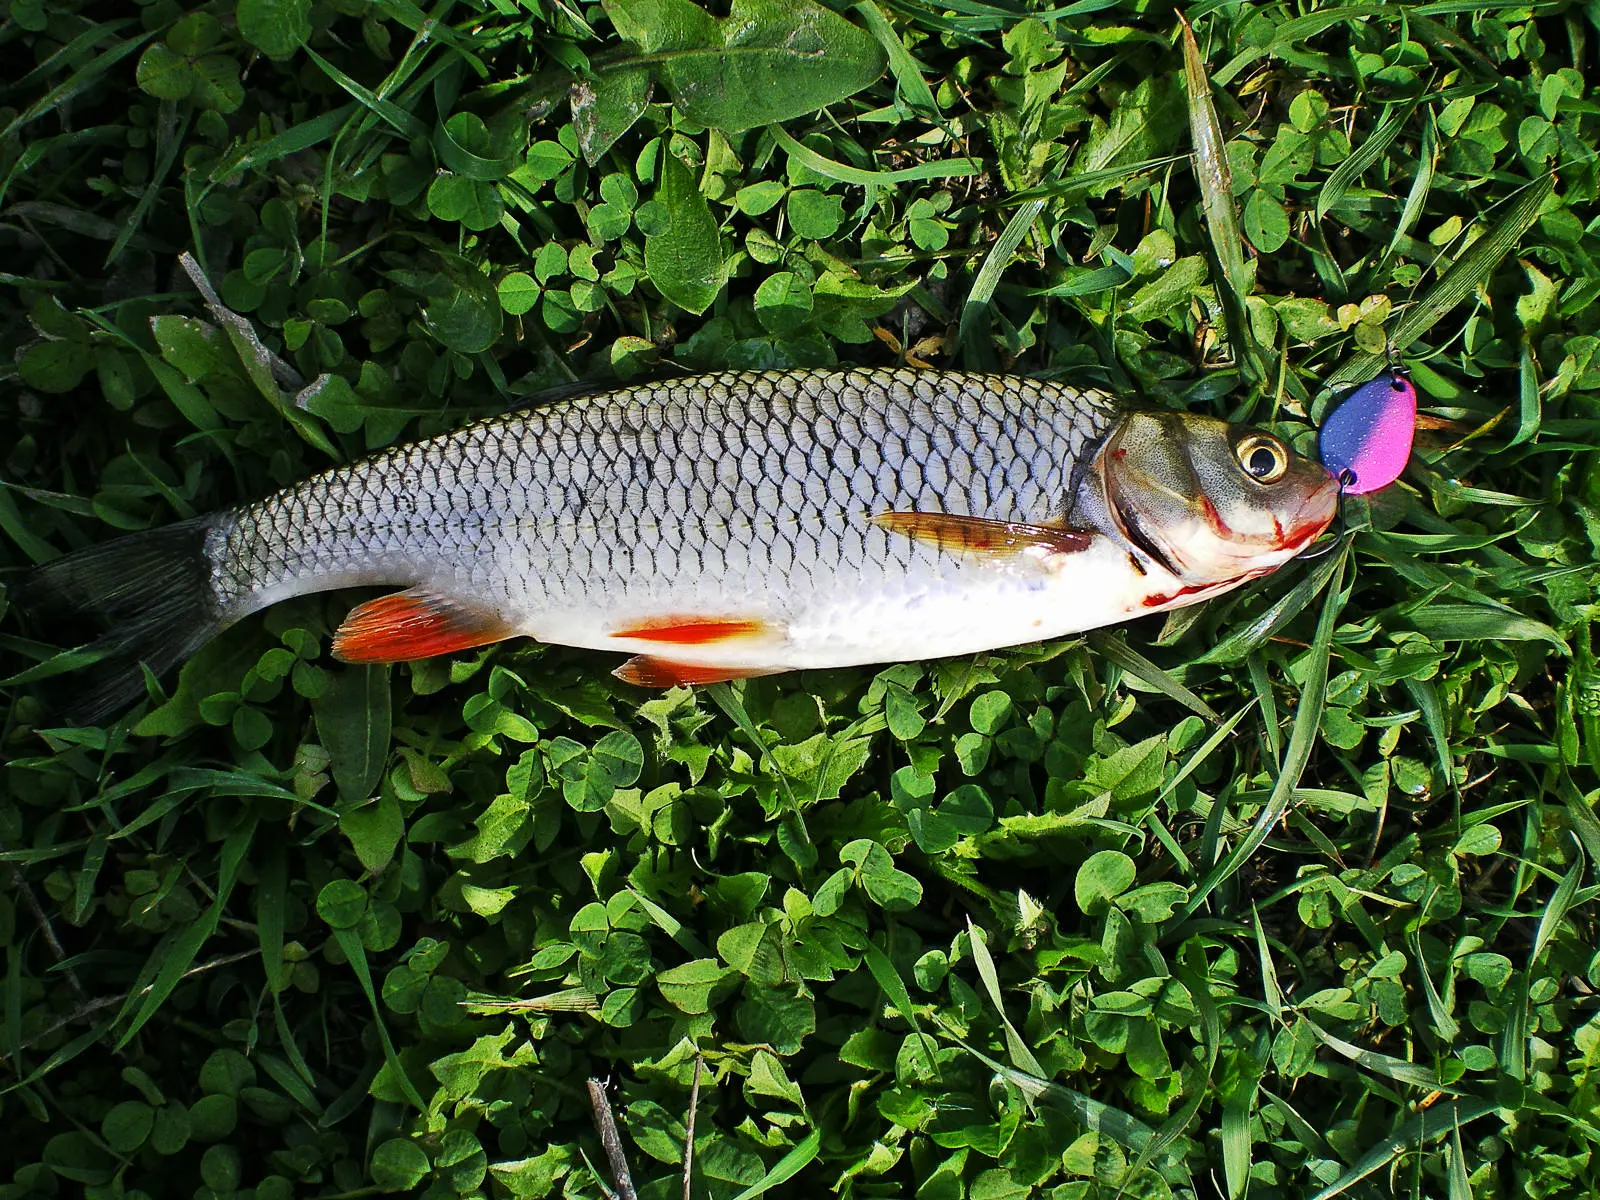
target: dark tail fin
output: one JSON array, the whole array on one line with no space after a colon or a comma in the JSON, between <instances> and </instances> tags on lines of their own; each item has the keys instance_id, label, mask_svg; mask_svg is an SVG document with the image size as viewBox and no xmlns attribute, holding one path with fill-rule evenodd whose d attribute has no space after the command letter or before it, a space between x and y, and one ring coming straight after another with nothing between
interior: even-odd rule
<instances>
[{"instance_id":1,"label":"dark tail fin","mask_svg":"<svg viewBox=\"0 0 1600 1200\"><path fill-rule=\"evenodd\" d=\"M44 697L58 715L73 724L99 724L119 714L146 694L141 663L160 676L182 661L229 623L216 599L204 543L219 518L207 516L119 538L75 552L34 569L12 589L12 600L43 630L59 630L68 645L82 641L91 623L106 626L108 631L85 648L95 662L80 675L51 681Z\"/></svg>"}]
</instances>

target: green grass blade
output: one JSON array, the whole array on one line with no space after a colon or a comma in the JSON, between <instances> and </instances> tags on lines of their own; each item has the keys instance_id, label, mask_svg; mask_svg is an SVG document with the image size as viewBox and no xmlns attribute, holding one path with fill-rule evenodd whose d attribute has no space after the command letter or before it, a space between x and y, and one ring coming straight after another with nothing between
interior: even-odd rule
<instances>
[{"instance_id":1,"label":"green grass blade","mask_svg":"<svg viewBox=\"0 0 1600 1200\"><path fill-rule=\"evenodd\" d=\"M1455 1094L1460 1090L1445 1083L1427 1066L1353 1044L1333 1034L1308 1018L1308 1025L1318 1039L1354 1064L1377 1075L1414 1087Z\"/></svg>"},{"instance_id":2,"label":"green grass blade","mask_svg":"<svg viewBox=\"0 0 1600 1200\"><path fill-rule=\"evenodd\" d=\"M1233 662L1257 649L1272 637L1275 632L1295 617L1324 589L1341 562L1343 552L1335 552L1315 561L1304 578L1252 622L1224 638L1215 646L1198 657L1197 663L1226 663Z\"/></svg>"},{"instance_id":3,"label":"green grass blade","mask_svg":"<svg viewBox=\"0 0 1600 1200\"><path fill-rule=\"evenodd\" d=\"M1001 1020L1005 1034L1008 1055L1014 1067L1037 1076L1045 1074L1042 1068L1007 1016L1000 990L998 976L983 933L969 917L967 923L968 938L975 966L989 998Z\"/></svg>"},{"instance_id":4,"label":"green grass blade","mask_svg":"<svg viewBox=\"0 0 1600 1200\"><path fill-rule=\"evenodd\" d=\"M1551 942L1559 931L1572 907L1586 864L1580 848L1572 866L1563 877L1541 915L1535 931L1529 955L1530 967L1540 961Z\"/></svg>"},{"instance_id":5,"label":"green grass blade","mask_svg":"<svg viewBox=\"0 0 1600 1200\"><path fill-rule=\"evenodd\" d=\"M161 955L159 966L148 987L131 993L118 1019L128 1014L128 1021L113 1048L120 1051L154 1015L192 966L201 949L216 930L258 823L252 818L240 825L226 838L222 851L217 894L208 909L183 931L164 941L156 953Z\"/></svg>"},{"instance_id":6,"label":"green grass blade","mask_svg":"<svg viewBox=\"0 0 1600 1200\"><path fill-rule=\"evenodd\" d=\"M924 1033L917 1019L908 989L891 960L878 946L866 941L860 948L866 965L873 979L915 1035L924 1040L931 1063L934 1047L931 1038Z\"/></svg>"},{"instance_id":7,"label":"green grass blade","mask_svg":"<svg viewBox=\"0 0 1600 1200\"><path fill-rule=\"evenodd\" d=\"M1392 1134L1375 1145L1335 1181L1314 1193L1310 1200L1330 1200L1345 1193L1364 1179L1429 1142L1443 1138L1452 1131L1494 1111L1501 1105L1501 1101L1472 1099L1437 1104L1418 1113L1406 1121Z\"/></svg>"},{"instance_id":8,"label":"green grass blade","mask_svg":"<svg viewBox=\"0 0 1600 1200\"><path fill-rule=\"evenodd\" d=\"M258 170L327 141L340 131L357 111L360 103L352 101L342 106L296 124L278 134L259 142L243 145L223 156L210 171L209 180L219 183L245 171Z\"/></svg>"},{"instance_id":9,"label":"green grass blade","mask_svg":"<svg viewBox=\"0 0 1600 1200\"><path fill-rule=\"evenodd\" d=\"M1246 1194L1249 1184L1249 1172L1252 1156L1251 1120L1257 1088L1238 1086L1236 1093L1223 1102L1219 1130L1225 1191L1228 1200L1238 1200Z\"/></svg>"},{"instance_id":10,"label":"green grass blade","mask_svg":"<svg viewBox=\"0 0 1600 1200\"><path fill-rule=\"evenodd\" d=\"M1139 1119L1092 1097L1027 1072L1019 1071L995 1060L969 1044L946 1025L944 1035L1006 1081L1013 1084L1031 1101L1050 1104L1072 1115L1085 1129L1103 1133L1125 1149L1141 1152L1155 1141L1156 1131ZM1168 1162L1187 1176L1187 1168L1176 1157L1168 1156Z\"/></svg>"},{"instance_id":11,"label":"green grass blade","mask_svg":"<svg viewBox=\"0 0 1600 1200\"><path fill-rule=\"evenodd\" d=\"M817 1158L820 1151L822 1133L814 1128L804 1139L790 1150L764 1174L762 1178L735 1196L733 1200L751 1200L788 1181Z\"/></svg>"},{"instance_id":12,"label":"green grass blade","mask_svg":"<svg viewBox=\"0 0 1600 1200\"><path fill-rule=\"evenodd\" d=\"M1434 750L1441 781L1453 791L1457 791L1444 712L1436 689L1430 680L1408 678L1401 681L1422 713L1427 731Z\"/></svg>"},{"instance_id":13,"label":"green grass blade","mask_svg":"<svg viewBox=\"0 0 1600 1200\"><path fill-rule=\"evenodd\" d=\"M400 106L379 96L354 79L309 47L305 47L304 52L331 80L371 112L410 141L418 141L427 138L429 132L423 122Z\"/></svg>"},{"instance_id":14,"label":"green grass blade","mask_svg":"<svg viewBox=\"0 0 1600 1200\"><path fill-rule=\"evenodd\" d=\"M1542 418L1542 404L1531 344L1525 341L1521 350L1519 368L1519 411L1517 428L1506 447L1511 448L1533 440L1539 432Z\"/></svg>"},{"instance_id":15,"label":"green grass blade","mask_svg":"<svg viewBox=\"0 0 1600 1200\"><path fill-rule=\"evenodd\" d=\"M864 186L881 185L947 178L962 178L981 174L982 166L978 161L966 158L936 161L890 170L869 170L848 165L822 155L795 139L779 126L773 126L769 131L786 152L811 170L838 181Z\"/></svg>"},{"instance_id":16,"label":"green grass blade","mask_svg":"<svg viewBox=\"0 0 1600 1200\"><path fill-rule=\"evenodd\" d=\"M1349 552L1348 545L1337 559L1335 570L1330 580L1314 640L1308 652L1308 660L1291 736L1272 793L1246 837L1220 862L1216 864L1186 902L1182 912L1175 919L1181 922L1195 912L1221 883L1234 874L1264 842L1288 808L1301 775L1309 761L1320 724L1334 629L1344 602L1342 583Z\"/></svg>"},{"instance_id":17,"label":"green grass blade","mask_svg":"<svg viewBox=\"0 0 1600 1200\"><path fill-rule=\"evenodd\" d=\"M367 959L366 951L356 930L352 928L332 928L331 934L349 962L368 1001L373 1014L374 1024L382 1049L385 1061L407 1099L420 1111L427 1111L427 1107L401 1062L395 1049L386 1025Z\"/></svg>"},{"instance_id":18,"label":"green grass blade","mask_svg":"<svg viewBox=\"0 0 1600 1200\"><path fill-rule=\"evenodd\" d=\"M1253 276L1244 259L1244 239L1233 194L1232 174L1203 59L1190 24L1182 18L1183 76L1187 93L1195 178L1200 190L1207 231L1221 276L1214 280L1227 322L1229 339L1257 383L1270 378L1267 361L1257 345L1245 309L1245 298L1253 291Z\"/></svg>"},{"instance_id":19,"label":"green grass blade","mask_svg":"<svg viewBox=\"0 0 1600 1200\"><path fill-rule=\"evenodd\" d=\"M1257 648L1245 656L1246 666L1262 712L1261 728L1272 763L1277 765L1282 759L1282 739L1275 693L1269 673L1266 655Z\"/></svg>"},{"instance_id":20,"label":"green grass blade","mask_svg":"<svg viewBox=\"0 0 1600 1200\"><path fill-rule=\"evenodd\" d=\"M1329 211L1339 205L1351 184L1366 170L1378 161L1397 137L1416 108L1416 100L1407 105L1389 107L1373 131L1329 176L1319 191L1315 211L1317 220L1321 221Z\"/></svg>"},{"instance_id":21,"label":"green grass blade","mask_svg":"<svg viewBox=\"0 0 1600 1200\"><path fill-rule=\"evenodd\" d=\"M941 114L935 97L924 76L924 67L912 56L879 7L873 0L863 0L852 7L884 50L892 73L904 99L911 108L935 120L941 119Z\"/></svg>"},{"instance_id":22,"label":"green grass blade","mask_svg":"<svg viewBox=\"0 0 1600 1200\"><path fill-rule=\"evenodd\" d=\"M1006 268L1010 265L1017 250L1048 202L1041 198L1026 202L1013 213L984 259L961 312L957 340L969 355L976 352L974 341L981 320Z\"/></svg>"},{"instance_id":23,"label":"green grass blade","mask_svg":"<svg viewBox=\"0 0 1600 1200\"><path fill-rule=\"evenodd\" d=\"M171 101L163 101L157 115L157 161L152 177L145 186L137 204L110 248L105 261L108 266L116 261L140 230L159 196L162 187L182 147L182 139L190 120L188 112L179 113Z\"/></svg>"},{"instance_id":24,"label":"green grass blade","mask_svg":"<svg viewBox=\"0 0 1600 1200\"><path fill-rule=\"evenodd\" d=\"M1223 284L1231 291L1234 303L1241 303L1250 286L1243 254L1243 236L1233 196L1232 177L1224 139L1211 94L1211 83L1206 74L1204 62L1191 26L1184 20L1181 36L1184 62L1183 76L1188 97L1190 129L1196 179L1201 191L1202 205L1214 251L1223 269Z\"/></svg>"},{"instance_id":25,"label":"green grass blade","mask_svg":"<svg viewBox=\"0 0 1600 1200\"><path fill-rule=\"evenodd\" d=\"M1439 320L1483 285L1540 215L1555 186L1555 176L1549 175L1528 186L1484 236L1470 246L1417 302L1408 308L1392 329L1390 339L1395 351L1402 352L1434 327ZM1367 380L1377 374L1386 362L1383 355L1363 351L1351 356L1324 381L1329 391Z\"/></svg>"},{"instance_id":26,"label":"green grass blade","mask_svg":"<svg viewBox=\"0 0 1600 1200\"><path fill-rule=\"evenodd\" d=\"M669 912L651 900L636 888L629 888L629 892L657 926L687 952L696 957L709 957L710 951L698 937Z\"/></svg>"},{"instance_id":27,"label":"green grass blade","mask_svg":"<svg viewBox=\"0 0 1600 1200\"><path fill-rule=\"evenodd\" d=\"M1133 676L1161 693L1177 701L1210 723L1217 724L1223 721L1221 715L1180 681L1133 649L1119 638L1103 631L1089 633L1088 641L1095 650Z\"/></svg>"},{"instance_id":28,"label":"green grass blade","mask_svg":"<svg viewBox=\"0 0 1600 1200\"><path fill-rule=\"evenodd\" d=\"M0 133L1 141L22 126L54 110L91 87L116 64L144 46L158 31L152 30L102 52L48 92L11 121Z\"/></svg>"},{"instance_id":29,"label":"green grass blade","mask_svg":"<svg viewBox=\"0 0 1600 1200\"><path fill-rule=\"evenodd\" d=\"M1196 770L1205 763L1218 747L1228 740L1240 722L1257 704L1253 699L1242 707L1216 729L1207 739L1185 762L1181 769L1166 782L1157 796L1158 802L1163 799Z\"/></svg>"},{"instance_id":30,"label":"green grass blade","mask_svg":"<svg viewBox=\"0 0 1600 1200\"><path fill-rule=\"evenodd\" d=\"M1407 238L1421 216L1434 179L1439 157L1437 121L1431 109L1426 111L1418 158L1418 166L1386 255L1391 256L1397 253L1401 242Z\"/></svg>"}]
</instances>

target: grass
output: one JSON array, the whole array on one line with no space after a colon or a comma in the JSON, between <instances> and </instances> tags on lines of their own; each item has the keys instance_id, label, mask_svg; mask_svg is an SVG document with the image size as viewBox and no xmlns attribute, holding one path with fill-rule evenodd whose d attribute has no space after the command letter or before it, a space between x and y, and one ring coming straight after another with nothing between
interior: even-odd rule
<instances>
[{"instance_id":1,"label":"grass","mask_svg":"<svg viewBox=\"0 0 1600 1200\"><path fill-rule=\"evenodd\" d=\"M348 596L285 603L212 644L146 705L108 729L49 729L27 683L62 663L12 617L0 624L8 694L0 801L0 1195L598 1196L615 1182L584 1084L604 1080L639 1196L664 1197L699 1196L1091 1197L1588 1196L1600 1190L1600 961L1596 960L1600 691L1591 639L1600 510L1593 5L1194 5L1185 14L1114 0L1027 9L975 0L840 7L755 0L709 15L682 0L415 6L400 0L153 2L110 16L73 0L13 0L0 17L8 80L0 88L0 565L17 569L78 545L259 496L317 469L571 382L715 368L902 361L1023 371L1281 428L1304 446L1331 393L1400 356L1423 393L1418 453L1401 484L1347 506L1348 541L1217 603L1086 639L963 660L794 676L649 696L610 681L600 655L522 644L391 671L338 666L325 651Z\"/></svg>"}]
</instances>

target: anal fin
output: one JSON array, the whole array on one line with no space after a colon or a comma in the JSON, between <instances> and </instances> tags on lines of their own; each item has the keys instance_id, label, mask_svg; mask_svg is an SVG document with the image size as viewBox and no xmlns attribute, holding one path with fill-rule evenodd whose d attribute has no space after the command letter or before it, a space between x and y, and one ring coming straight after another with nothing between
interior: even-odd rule
<instances>
[{"instance_id":1,"label":"anal fin","mask_svg":"<svg viewBox=\"0 0 1600 1200\"><path fill-rule=\"evenodd\" d=\"M382 663L410 661L485 645L516 635L516 631L499 614L423 589L415 589L368 601L354 608L333 635L332 651L335 658L351 663Z\"/></svg>"},{"instance_id":2,"label":"anal fin","mask_svg":"<svg viewBox=\"0 0 1600 1200\"><path fill-rule=\"evenodd\" d=\"M685 685L714 683L775 673L769 669L725 666L707 666L683 663L646 655L638 655L629 659L613 671L614 677L633 685L650 688L668 688Z\"/></svg>"},{"instance_id":3,"label":"anal fin","mask_svg":"<svg viewBox=\"0 0 1600 1200\"><path fill-rule=\"evenodd\" d=\"M874 515L872 520L885 529L927 542L946 552L977 555L994 560L1041 554L1061 555L1080 552L1092 545L1093 535L1061 525L1003 521L958 514L910 511L892 511Z\"/></svg>"}]
</instances>

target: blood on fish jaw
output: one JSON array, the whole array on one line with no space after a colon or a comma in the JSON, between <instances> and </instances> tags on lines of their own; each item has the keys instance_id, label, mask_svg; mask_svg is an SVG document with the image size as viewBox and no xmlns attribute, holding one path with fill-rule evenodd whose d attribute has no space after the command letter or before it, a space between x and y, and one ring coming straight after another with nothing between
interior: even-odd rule
<instances>
[{"instance_id":1,"label":"blood on fish jaw","mask_svg":"<svg viewBox=\"0 0 1600 1200\"><path fill-rule=\"evenodd\" d=\"M1234 577L1207 583L1184 585L1170 592L1150 594L1140 600L1141 607L1152 610L1168 607L1187 597L1205 598L1228 591L1244 583L1269 573L1276 568L1268 567L1247 571ZM1187 602L1194 603L1194 599Z\"/></svg>"},{"instance_id":2,"label":"blood on fish jaw","mask_svg":"<svg viewBox=\"0 0 1600 1200\"><path fill-rule=\"evenodd\" d=\"M1214 504L1209 497L1202 494L1198 497L1201 510L1209 526L1221 539L1232 540L1235 536L1233 530L1221 517Z\"/></svg>"},{"instance_id":3,"label":"blood on fish jaw","mask_svg":"<svg viewBox=\"0 0 1600 1200\"><path fill-rule=\"evenodd\" d=\"M1152 609L1166 606L1184 597L1205 593L1224 586L1230 586L1237 580L1229 580L1221 583L1195 584L1182 586L1170 593L1157 593L1146 596L1140 601L1143 607Z\"/></svg>"},{"instance_id":4,"label":"blood on fish jaw","mask_svg":"<svg viewBox=\"0 0 1600 1200\"><path fill-rule=\"evenodd\" d=\"M1328 524L1312 522L1306 524L1301 530L1291 537L1283 537L1281 529L1279 532L1282 549L1297 553L1320 535Z\"/></svg>"}]
</instances>

